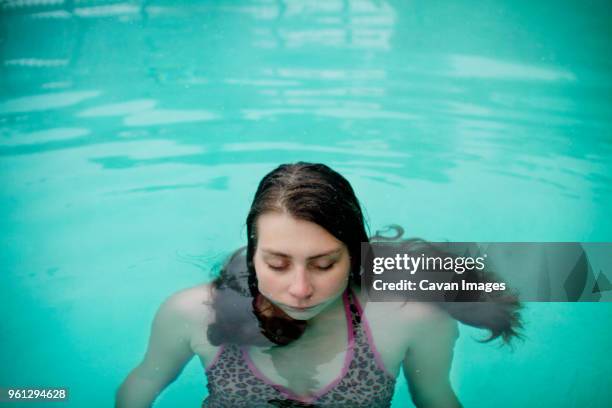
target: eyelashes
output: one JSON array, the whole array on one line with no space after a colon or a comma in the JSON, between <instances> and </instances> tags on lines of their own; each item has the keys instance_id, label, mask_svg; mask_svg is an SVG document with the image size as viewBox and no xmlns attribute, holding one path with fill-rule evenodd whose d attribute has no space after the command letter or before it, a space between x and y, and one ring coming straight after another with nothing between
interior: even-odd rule
<instances>
[{"instance_id":1,"label":"eyelashes","mask_svg":"<svg viewBox=\"0 0 612 408\"><path fill-rule=\"evenodd\" d=\"M332 269L332 268L336 263L337 262L333 262L326 265L313 265L313 268L317 270L324 271ZM284 271L288 269L290 265L278 265L266 264L271 270L278 271Z\"/></svg>"},{"instance_id":2,"label":"eyelashes","mask_svg":"<svg viewBox=\"0 0 612 408\"><path fill-rule=\"evenodd\" d=\"M336 263L337 262L333 262L331 263L323 266L321 265L315 265L315 268L319 270L328 270L332 268Z\"/></svg>"}]
</instances>

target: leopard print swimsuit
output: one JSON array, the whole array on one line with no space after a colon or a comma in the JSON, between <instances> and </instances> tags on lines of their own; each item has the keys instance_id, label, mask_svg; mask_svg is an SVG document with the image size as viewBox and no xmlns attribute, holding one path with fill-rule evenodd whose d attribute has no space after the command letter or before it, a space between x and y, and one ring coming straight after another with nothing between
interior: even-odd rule
<instances>
[{"instance_id":1,"label":"leopard print swimsuit","mask_svg":"<svg viewBox=\"0 0 612 408\"><path fill-rule=\"evenodd\" d=\"M209 396L203 401L202 408L247 408L282 407L290 408L299 407L322 408L375 408L390 407L395 385L395 376L391 375L384 367L380 356L374 347L370 330L358 300L349 288L342 296L347 320L349 342L342 372L334 381L311 397L302 397L295 394L285 387L271 382L255 367L247 352L247 348L232 344L221 346L215 358L206 368Z\"/></svg>"}]
</instances>

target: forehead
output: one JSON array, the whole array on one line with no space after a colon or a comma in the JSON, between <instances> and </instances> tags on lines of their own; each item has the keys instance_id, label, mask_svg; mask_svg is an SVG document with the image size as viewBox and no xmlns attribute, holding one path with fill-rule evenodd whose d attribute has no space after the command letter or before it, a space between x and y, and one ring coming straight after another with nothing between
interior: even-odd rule
<instances>
[{"instance_id":1,"label":"forehead","mask_svg":"<svg viewBox=\"0 0 612 408\"><path fill-rule=\"evenodd\" d=\"M258 248L280 252L294 256L302 256L306 257L321 253L332 251L344 246L344 244L319 225L308 221L297 219L286 213L271 212L260 215L257 221Z\"/></svg>"}]
</instances>

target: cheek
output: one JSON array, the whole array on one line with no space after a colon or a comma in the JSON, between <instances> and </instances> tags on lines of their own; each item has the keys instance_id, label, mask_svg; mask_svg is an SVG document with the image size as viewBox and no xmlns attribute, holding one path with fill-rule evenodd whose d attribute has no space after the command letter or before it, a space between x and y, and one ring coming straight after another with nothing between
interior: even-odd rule
<instances>
[{"instance_id":1,"label":"cheek","mask_svg":"<svg viewBox=\"0 0 612 408\"><path fill-rule=\"evenodd\" d=\"M254 265L259 289L264 292L268 292L275 291L279 289L279 281L278 277L272 275L274 271L271 271L264 267L264 265L256 259L254 259Z\"/></svg>"},{"instance_id":2,"label":"cheek","mask_svg":"<svg viewBox=\"0 0 612 408\"><path fill-rule=\"evenodd\" d=\"M327 287L331 292L335 292L339 288L345 286L349 280L350 274L350 266L347 262L346 265L341 265L343 266L334 272L334 273L324 277L323 287Z\"/></svg>"}]
</instances>

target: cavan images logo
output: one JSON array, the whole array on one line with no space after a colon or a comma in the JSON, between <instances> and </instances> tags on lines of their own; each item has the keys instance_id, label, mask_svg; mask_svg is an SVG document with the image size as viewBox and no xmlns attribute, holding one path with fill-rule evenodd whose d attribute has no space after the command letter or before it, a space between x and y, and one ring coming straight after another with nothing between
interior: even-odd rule
<instances>
[{"instance_id":1,"label":"cavan images logo","mask_svg":"<svg viewBox=\"0 0 612 408\"><path fill-rule=\"evenodd\" d=\"M413 299L428 301L480 301L486 298L485 294L495 292L516 294L523 301L550 302L589 302L612 301L612 285L608 276L612 267L612 243L497 243L451 242L432 243L418 240L403 242L363 243L362 248L363 283L373 301L384 301Z\"/></svg>"}]
</instances>

